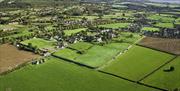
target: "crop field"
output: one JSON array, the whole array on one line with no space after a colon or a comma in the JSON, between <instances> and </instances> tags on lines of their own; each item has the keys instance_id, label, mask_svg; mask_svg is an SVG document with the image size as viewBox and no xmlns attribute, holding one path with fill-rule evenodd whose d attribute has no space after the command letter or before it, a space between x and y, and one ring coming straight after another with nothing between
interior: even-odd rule
<instances>
[{"instance_id":1,"label":"crop field","mask_svg":"<svg viewBox=\"0 0 180 91\"><path fill-rule=\"evenodd\" d=\"M54 48L56 43L55 41L51 41L38 38L33 38L33 39L22 41L24 42L20 42L24 45L29 45L27 44L31 43L33 47L38 46L36 47L41 49L46 48Z\"/></svg>"},{"instance_id":2,"label":"crop field","mask_svg":"<svg viewBox=\"0 0 180 91\"><path fill-rule=\"evenodd\" d=\"M177 58L168 64L157 71L153 74L148 77L141 82L149 84L153 86L156 86L167 89L172 90L176 88L179 88L180 84L180 75L179 77L180 73L180 57L177 57ZM174 68L175 69L169 72L165 72L164 70L169 68L170 67L173 66Z\"/></svg>"},{"instance_id":3,"label":"crop field","mask_svg":"<svg viewBox=\"0 0 180 91\"><path fill-rule=\"evenodd\" d=\"M83 31L86 31L86 28L81 28L79 29L70 30L66 30L64 31L65 35L65 36L69 36L76 33Z\"/></svg>"},{"instance_id":4,"label":"crop field","mask_svg":"<svg viewBox=\"0 0 180 91\"><path fill-rule=\"evenodd\" d=\"M113 38L113 42L114 41L122 43L126 43L133 44L135 43L142 38L139 34L135 33L125 32L121 32L119 37L115 38Z\"/></svg>"},{"instance_id":5,"label":"crop field","mask_svg":"<svg viewBox=\"0 0 180 91\"><path fill-rule=\"evenodd\" d=\"M144 77L145 76L150 73L157 68L171 59L173 56L168 54L157 51L142 47L138 46L132 46L129 50L121 55L114 61L108 66L103 69L102 70L106 72L114 74L120 76L125 77L125 78L137 81ZM143 66L143 70L142 68Z\"/></svg>"},{"instance_id":6,"label":"crop field","mask_svg":"<svg viewBox=\"0 0 180 91\"><path fill-rule=\"evenodd\" d=\"M115 29L120 28L128 28L130 24L131 23L114 23L116 24L111 24L101 25L97 26L100 27L111 28Z\"/></svg>"},{"instance_id":7,"label":"crop field","mask_svg":"<svg viewBox=\"0 0 180 91\"><path fill-rule=\"evenodd\" d=\"M141 40L138 44L144 46L159 50L175 54L179 55L180 53L180 40L178 39L167 39L159 38L145 37L145 38Z\"/></svg>"},{"instance_id":8,"label":"crop field","mask_svg":"<svg viewBox=\"0 0 180 91\"><path fill-rule=\"evenodd\" d=\"M71 45L67 47L80 51L84 51L88 49L94 45L86 42L79 42L77 43L71 44Z\"/></svg>"},{"instance_id":9,"label":"crop field","mask_svg":"<svg viewBox=\"0 0 180 91\"><path fill-rule=\"evenodd\" d=\"M78 57L77 57L75 61L76 61L80 63L90 66L95 68L100 66L109 61L117 54L118 54L119 50L106 47L100 46L94 46L90 49L84 54Z\"/></svg>"},{"instance_id":10,"label":"crop field","mask_svg":"<svg viewBox=\"0 0 180 91\"><path fill-rule=\"evenodd\" d=\"M18 66L19 65L23 64L24 63L30 61L35 58L38 58L39 56L34 54L30 52L19 50L15 47L11 45L7 44L4 44L0 46L0 73L10 70Z\"/></svg>"},{"instance_id":11,"label":"crop field","mask_svg":"<svg viewBox=\"0 0 180 91\"><path fill-rule=\"evenodd\" d=\"M153 26L164 28L174 28L174 27L173 23L158 23Z\"/></svg>"},{"instance_id":12,"label":"crop field","mask_svg":"<svg viewBox=\"0 0 180 91\"><path fill-rule=\"evenodd\" d=\"M160 29L159 28L149 27L144 27L140 30L143 31L150 31L155 32L156 31L160 31Z\"/></svg>"},{"instance_id":13,"label":"crop field","mask_svg":"<svg viewBox=\"0 0 180 91\"><path fill-rule=\"evenodd\" d=\"M72 60L73 60L77 57L81 55L78 53L77 52L77 51L66 48L61 50L60 50L52 54L55 56L67 59Z\"/></svg>"},{"instance_id":14,"label":"crop field","mask_svg":"<svg viewBox=\"0 0 180 91\"><path fill-rule=\"evenodd\" d=\"M26 90L27 91L42 91L40 90L47 91L85 91L83 90L90 91L100 91L98 90L105 91L117 91L117 89L119 89L129 91L159 91L157 90L133 83L114 77L101 73L82 67L72 64L69 63L59 59L50 57L50 58L45 59L47 60L44 64L32 66L33 65L29 65L21 69L4 76L0 76L0 89L1 91L5 91L9 89L13 91L24 91L25 88Z\"/></svg>"}]
</instances>

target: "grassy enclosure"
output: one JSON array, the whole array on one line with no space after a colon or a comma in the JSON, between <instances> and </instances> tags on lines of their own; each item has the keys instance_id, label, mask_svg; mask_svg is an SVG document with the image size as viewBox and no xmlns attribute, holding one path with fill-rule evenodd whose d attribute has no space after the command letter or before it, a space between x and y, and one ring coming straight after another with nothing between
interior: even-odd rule
<instances>
[{"instance_id":1,"label":"grassy enclosure","mask_svg":"<svg viewBox=\"0 0 180 91\"><path fill-rule=\"evenodd\" d=\"M117 75L133 80L137 81L139 80L157 68L166 62L170 60L173 56L168 54L153 50L150 49L137 46L134 46L131 48L125 53L119 56L114 62L105 68L101 70ZM142 68L143 66L143 70Z\"/></svg>"},{"instance_id":2,"label":"grassy enclosure","mask_svg":"<svg viewBox=\"0 0 180 91\"><path fill-rule=\"evenodd\" d=\"M119 89L129 91L156 91L155 89L150 88L139 85L114 77L85 68L72 64L69 63L56 58L51 57L46 59L47 61L43 64L34 66L30 65L27 66L21 69L11 73L5 76L0 76L0 89L1 91L5 91L8 89L15 91L24 91L25 88L26 90L27 91L42 91L40 90L47 91L60 91L58 90L65 91L85 91L83 90L90 91L100 91L98 90L107 91L117 91L117 89Z\"/></svg>"},{"instance_id":3,"label":"grassy enclosure","mask_svg":"<svg viewBox=\"0 0 180 91\"><path fill-rule=\"evenodd\" d=\"M111 28L115 29L120 28L128 28L130 25L130 23L113 23L115 24L111 24L99 25L98 27Z\"/></svg>"}]
</instances>

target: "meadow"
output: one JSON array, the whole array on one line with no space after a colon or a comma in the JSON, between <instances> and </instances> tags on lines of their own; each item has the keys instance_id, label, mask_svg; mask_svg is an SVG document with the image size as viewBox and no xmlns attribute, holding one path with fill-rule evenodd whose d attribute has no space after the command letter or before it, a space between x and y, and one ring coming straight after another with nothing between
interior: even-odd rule
<instances>
[{"instance_id":1,"label":"meadow","mask_svg":"<svg viewBox=\"0 0 180 91\"><path fill-rule=\"evenodd\" d=\"M180 84L180 75L179 77L180 73L180 69L179 71L180 67L180 57L178 57L171 62L157 71L153 74L148 77L141 82L149 84L153 86L157 86L163 88L171 90L177 88L179 88ZM164 69L168 69L171 65L172 66L175 68L174 71L169 72L165 72Z\"/></svg>"},{"instance_id":2,"label":"meadow","mask_svg":"<svg viewBox=\"0 0 180 91\"><path fill-rule=\"evenodd\" d=\"M150 88L123 80L112 76L108 75L89 69L72 64L56 58L51 57L47 58L46 57L46 61L44 64L38 65L29 65L25 67L15 71L9 74L4 76L0 76L0 90L3 91L11 90L14 91L25 91L23 90L30 91L86 91L100 91L98 90L105 91L117 91L117 89L121 90L130 91L158 91L158 90Z\"/></svg>"},{"instance_id":3,"label":"meadow","mask_svg":"<svg viewBox=\"0 0 180 91\"><path fill-rule=\"evenodd\" d=\"M158 23L154 25L154 26L162 28L174 28L174 27L173 23Z\"/></svg>"},{"instance_id":4,"label":"meadow","mask_svg":"<svg viewBox=\"0 0 180 91\"><path fill-rule=\"evenodd\" d=\"M160 31L160 29L159 28L151 27L144 27L140 30L143 31L148 31L153 32Z\"/></svg>"},{"instance_id":5,"label":"meadow","mask_svg":"<svg viewBox=\"0 0 180 91\"><path fill-rule=\"evenodd\" d=\"M133 45L127 52L126 52L121 55L116 59L108 66L103 69L102 70L106 72L114 74L120 76L125 77L125 78L137 81L139 80L160 66L164 63L170 60L173 56L169 54L164 53L157 51L142 47Z\"/></svg>"},{"instance_id":6,"label":"meadow","mask_svg":"<svg viewBox=\"0 0 180 91\"><path fill-rule=\"evenodd\" d=\"M65 36L69 36L76 33L83 31L86 31L86 28L81 28L79 29L68 30L64 30Z\"/></svg>"},{"instance_id":7,"label":"meadow","mask_svg":"<svg viewBox=\"0 0 180 91\"><path fill-rule=\"evenodd\" d=\"M38 46L36 47L40 49L47 48L54 48L56 43L55 41L46 40L38 38L33 38L31 39L20 42L22 43L20 44L27 45L30 43L31 43L33 47Z\"/></svg>"},{"instance_id":8,"label":"meadow","mask_svg":"<svg viewBox=\"0 0 180 91\"><path fill-rule=\"evenodd\" d=\"M115 29L122 28L128 28L130 25L130 23L113 23L115 24L111 24L99 25L98 27L111 28Z\"/></svg>"}]
</instances>

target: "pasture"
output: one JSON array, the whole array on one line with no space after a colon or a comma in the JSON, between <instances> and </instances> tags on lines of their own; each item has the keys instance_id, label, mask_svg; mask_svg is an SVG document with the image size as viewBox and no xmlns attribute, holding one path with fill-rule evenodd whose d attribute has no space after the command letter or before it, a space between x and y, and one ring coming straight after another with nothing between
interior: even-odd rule
<instances>
[{"instance_id":1,"label":"pasture","mask_svg":"<svg viewBox=\"0 0 180 91\"><path fill-rule=\"evenodd\" d=\"M176 88L179 88L180 86L180 57L177 57L177 58L168 64L157 71L153 74L148 77L141 82L146 83L151 85L154 86L156 86L167 89L172 90ZM168 69L170 68L168 67L172 67L170 66L174 67L174 70L170 71L171 72L166 72L163 70Z\"/></svg>"},{"instance_id":2,"label":"pasture","mask_svg":"<svg viewBox=\"0 0 180 91\"><path fill-rule=\"evenodd\" d=\"M53 49L55 47L56 43L55 41L46 40L38 38L31 38L33 39L26 40L21 42L21 44L26 45L30 44L28 43L32 44L33 47L37 46L37 48L41 49L45 49L43 48L48 49Z\"/></svg>"},{"instance_id":3,"label":"pasture","mask_svg":"<svg viewBox=\"0 0 180 91\"><path fill-rule=\"evenodd\" d=\"M69 48L74 49L80 51L84 51L92 47L93 45L93 44L85 42L77 42L79 43L75 43L68 46Z\"/></svg>"},{"instance_id":4,"label":"pasture","mask_svg":"<svg viewBox=\"0 0 180 91\"><path fill-rule=\"evenodd\" d=\"M167 16L155 14L156 15L152 15L147 18L151 20L155 20L165 23L171 23L176 19L170 16Z\"/></svg>"},{"instance_id":5,"label":"pasture","mask_svg":"<svg viewBox=\"0 0 180 91\"><path fill-rule=\"evenodd\" d=\"M154 25L154 26L162 28L174 28L174 27L173 23L158 23Z\"/></svg>"},{"instance_id":6,"label":"pasture","mask_svg":"<svg viewBox=\"0 0 180 91\"><path fill-rule=\"evenodd\" d=\"M44 64L38 65L32 66L34 65L29 65L25 67L15 71L9 74L4 76L0 76L0 91L7 91L7 89L13 91L25 91L23 90L30 91L101 91L115 91L119 90L128 91L158 91L158 90L150 88L123 80L112 76L108 75L95 71L82 67L72 64L56 58L51 57L46 59L47 60Z\"/></svg>"},{"instance_id":7,"label":"pasture","mask_svg":"<svg viewBox=\"0 0 180 91\"><path fill-rule=\"evenodd\" d=\"M77 57L81 55L78 53L77 52L77 51L66 48L64 49L62 49L52 54L53 55L58 57L67 59L72 60L73 60Z\"/></svg>"},{"instance_id":8,"label":"pasture","mask_svg":"<svg viewBox=\"0 0 180 91\"><path fill-rule=\"evenodd\" d=\"M98 27L111 28L115 29L122 28L128 28L130 25L130 23L113 23L115 24L111 24L99 25Z\"/></svg>"},{"instance_id":9,"label":"pasture","mask_svg":"<svg viewBox=\"0 0 180 91\"><path fill-rule=\"evenodd\" d=\"M30 52L25 51L21 50L19 50L15 47L11 45L7 44L2 44L4 45L0 45L0 73L11 70L19 65L20 65L26 62L31 61L31 60L39 57L39 55L36 55Z\"/></svg>"},{"instance_id":10,"label":"pasture","mask_svg":"<svg viewBox=\"0 0 180 91\"><path fill-rule=\"evenodd\" d=\"M136 81L140 80L142 78L153 71L154 70L166 62L170 60L173 56L168 54L157 51L142 47L133 45L127 52L126 52L121 55L116 59L108 66L101 70L110 73L130 79Z\"/></svg>"},{"instance_id":11,"label":"pasture","mask_svg":"<svg viewBox=\"0 0 180 91\"><path fill-rule=\"evenodd\" d=\"M76 33L83 31L86 31L86 28L81 28L79 29L68 30L64 30L65 36L69 36Z\"/></svg>"},{"instance_id":12,"label":"pasture","mask_svg":"<svg viewBox=\"0 0 180 91\"><path fill-rule=\"evenodd\" d=\"M143 31L148 31L153 32L160 31L160 29L159 28L151 27L144 27L140 30Z\"/></svg>"},{"instance_id":13,"label":"pasture","mask_svg":"<svg viewBox=\"0 0 180 91\"><path fill-rule=\"evenodd\" d=\"M96 68L103 65L104 64L109 61L115 56L118 54L119 50L106 47L100 46L96 46L98 45L94 46L90 49L84 54L78 57L77 57L75 61L89 66Z\"/></svg>"}]
</instances>

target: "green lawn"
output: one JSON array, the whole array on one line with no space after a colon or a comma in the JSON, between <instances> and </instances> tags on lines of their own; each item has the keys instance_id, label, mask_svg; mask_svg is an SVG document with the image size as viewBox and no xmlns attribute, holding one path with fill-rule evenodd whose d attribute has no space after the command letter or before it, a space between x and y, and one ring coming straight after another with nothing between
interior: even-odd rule
<instances>
[{"instance_id":1,"label":"green lawn","mask_svg":"<svg viewBox=\"0 0 180 91\"><path fill-rule=\"evenodd\" d=\"M102 69L103 71L111 73L117 75L133 80L137 81L141 79L141 78L145 76L149 73L156 69L156 68L160 66L164 63L170 60L173 56L168 54L157 51L156 51L146 48L138 46L134 46L131 48L125 53L121 55L114 61L110 65L103 69Z\"/></svg>"},{"instance_id":2,"label":"green lawn","mask_svg":"<svg viewBox=\"0 0 180 91\"><path fill-rule=\"evenodd\" d=\"M77 51L66 48L61 50L60 50L52 54L59 57L68 59L73 60L77 57L81 55L77 53Z\"/></svg>"},{"instance_id":3,"label":"green lawn","mask_svg":"<svg viewBox=\"0 0 180 91\"><path fill-rule=\"evenodd\" d=\"M133 83L124 80L108 75L92 70L82 67L69 63L59 59L54 58L50 57L44 64L34 66L30 65L27 66L13 72L4 76L0 76L0 91L121 91L119 90L126 91L159 91L157 90Z\"/></svg>"},{"instance_id":4,"label":"green lawn","mask_svg":"<svg viewBox=\"0 0 180 91\"><path fill-rule=\"evenodd\" d=\"M154 25L157 27L166 28L174 28L174 27L173 23L158 23Z\"/></svg>"},{"instance_id":5,"label":"green lawn","mask_svg":"<svg viewBox=\"0 0 180 91\"><path fill-rule=\"evenodd\" d=\"M180 57L177 58L170 63L163 67L159 70L155 72L155 73L151 75L147 78L142 81L144 83L151 84L149 85L156 86L167 89L172 89L179 88L180 86ZM170 72L165 72L162 70L169 68L171 66L172 66L176 69L174 71Z\"/></svg>"},{"instance_id":6,"label":"green lawn","mask_svg":"<svg viewBox=\"0 0 180 91\"><path fill-rule=\"evenodd\" d=\"M33 39L26 40L22 42L21 43L25 45L28 45L28 43L31 43L33 47L36 46L38 46L36 47L41 49L46 48L54 48L56 43L55 41L51 41L38 38L31 38Z\"/></svg>"},{"instance_id":7,"label":"green lawn","mask_svg":"<svg viewBox=\"0 0 180 91\"><path fill-rule=\"evenodd\" d=\"M83 31L86 31L86 28L81 28L79 29L68 30L64 30L65 36L69 36L76 33Z\"/></svg>"},{"instance_id":8,"label":"green lawn","mask_svg":"<svg viewBox=\"0 0 180 91\"><path fill-rule=\"evenodd\" d=\"M76 61L83 64L93 67L98 67L104 64L112 59L119 51L120 50L105 47L101 46L94 46L90 49L84 54L78 57L75 61Z\"/></svg>"},{"instance_id":9,"label":"green lawn","mask_svg":"<svg viewBox=\"0 0 180 91\"><path fill-rule=\"evenodd\" d=\"M130 24L131 23L115 23L114 24L110 24L100 25L98 27L113 28L113 29L122 28L128 28Z\"/></svg>"},{"instance_id":10,"label":"green lawn","mask_svg":"<svg viewBox=\"0 0 180 91\"><path fill-rule=\"evenodd\" d=\"M71 44L71 45L67 47L74 49L75 49L79 51L84 51L93 46L94 45L86 42L79 42L77 43Z\"/></svg>"},{"instance_id":11,"label":"green lawn","mask_svg":"<svg viewBox=\"0 0 180 91\"><path fill-rule=\"evenodd\" d=\"M155 32L156 31L160 31L160 29L159 28L149 27L144 27L140 30L143 31L150 31Z\"/></svg>"}]
</instances>

